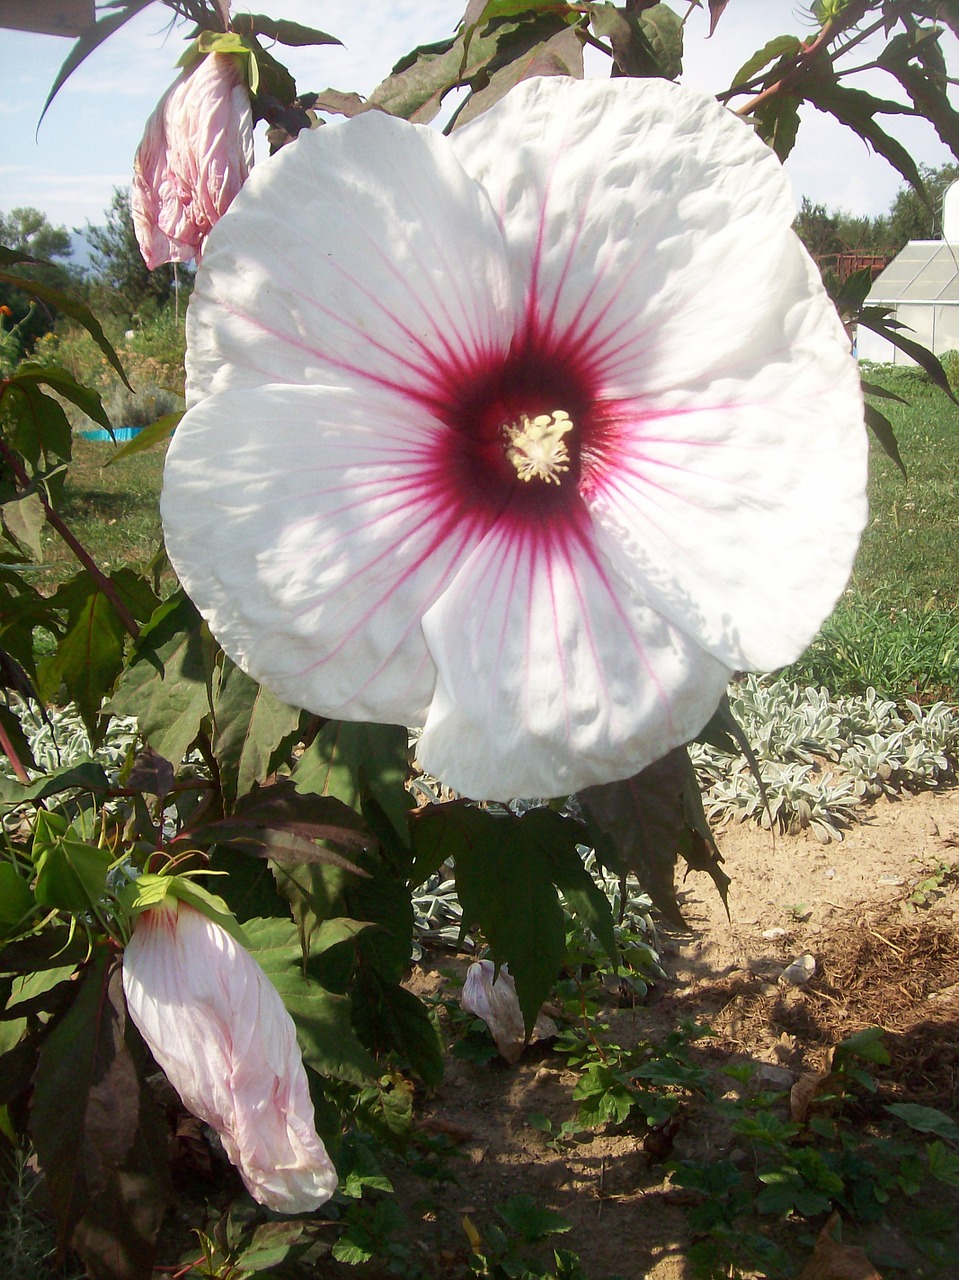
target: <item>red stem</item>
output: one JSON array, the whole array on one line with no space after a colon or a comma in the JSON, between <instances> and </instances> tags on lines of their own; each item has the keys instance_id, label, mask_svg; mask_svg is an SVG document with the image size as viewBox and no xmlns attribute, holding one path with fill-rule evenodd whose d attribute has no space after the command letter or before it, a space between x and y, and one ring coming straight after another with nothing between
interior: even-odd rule
<instances>
[{"instance_id":1,"label":"red stem","mask_svg":"<svg viewBox=\"0 0 959 1280\"><path fill-rule=\"evenodd\" d=\"M0 745L9 760L18 779L22 783L27 785L30 781L29 774L20 759L6 731L2 722L0 722Z\"/></svg>"},{"instance_id":2,"label":"red stem","mask_svg":"<svg viewBox=\"0 0 959 1280\"><path fill-rule=\"evenodd\" d=\"M115 586L99 567L52 506L41 486L37 484L36 489L48 521L87 571L91 574L101 591L110 601L123 626L135 640L139 635L141 629L121 599ZM14 453L4 441L0 440L0 453L14 475L20 488L25 491L31 484L30 478Z\"/></svg>"}]
</instances>

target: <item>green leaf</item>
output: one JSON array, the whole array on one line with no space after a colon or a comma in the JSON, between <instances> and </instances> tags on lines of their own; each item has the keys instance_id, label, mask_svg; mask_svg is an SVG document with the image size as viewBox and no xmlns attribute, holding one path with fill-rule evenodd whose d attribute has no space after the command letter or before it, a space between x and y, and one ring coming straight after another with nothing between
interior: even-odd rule
<instances>
[{"instance_id":1,"label":"green leaf","mask_svg":"<svg viewBox=\"0 0 959 1280\"><path fill-rule=\"evenodd\" d=\"M353 1022L363 1041L381 1053L394 1052L407 1062L428 1087L437 1087L443 1078L443 1046L436 1028L426 1008L418 998L398 984L384 980L367 966L358 973L352 991L354 998Z\"/></svg>"},{"instance_id":2,"label":"green leaf","mask_svg":"<svg viewBox=\"0 0 959 1280\"><path fill-rule=\"evenodd\" d=\"M162 416L139 432L130 440L121 446L117 450L108 460L106 465L111 466L120 461L147 450L158 444L167 442L182 418L185 411L176 411Z\"/></svg>"},{"instance_id":3,"label":"green leaf","mask_svg":"<svg viewBox=\"0 0 959 1280\"><path fill-rule=\"evenodd\" d=\"M11 863L0 863L0 930L6 935L16 932L35 910L35 900L27 881Z\"/></svg>"},{"instance_id":4,"label":"green leaf","mask_svg":"<svg viewBox=\"0 0 959 1280\"><path fill-rule=\"evenodd\" d=\"M296 790L291 779L283 777L240 797L232 817L186 829L187 840L207 845L212 839L218 844L232 842L249 848L256 856L295 861L323 861L324 850L317 847L316 842L323 841L356 856L376 848L376 842L361 816L334 797L302 794ZM333 864L362 875L358 868L341 858L333 858Z\"/></svg>"},{"instance_id":5,"label":"green leaf","mask_svg":"<svg viewBox=\"0 0 959 1280\"><path fill-rule=\"evenodd\" d=\"M918 1132L929 1133L953 1142L959 1142L959 1125L942 1111L934 1108L917 1104L902 1103L887 1105L885 1109Z\"/></svg>"},{"instance_id":6,"label":"green leaf","mask_svg":"<svg viewBox=\"0 0 959 1280\"><path fill-rule=\"evenodd\" d=\"M323 32L289 20L277 20L265 15L238 13L232 19L232 28L242 34L257 35L293 47L324 45L343 45L338 38Z\"/></svg>"},{"instance_id":7,"label":"green leaf","mask_svg":"<svg viewBox=\"0 0 959 1280\"><path fill-rule=\"evenodd\" d=\"M675 749L631 779L585 789L579 797L593 828L590 838L602 860L634 873L659 910L677 927L686 928L675 894L674 872L677 856L681 854L691 865L708 871L723 897L728 880L718 866L719 857L700 811L692 807L690 794L691 783L689 758L684 748Z\"/></svg>"},{"instance_id":8,"label":"green leaf","mask_svg":"<svg viewBox=\"0 0 959 1280\"><path fill-rule=\"evenodd\" d=\"M9 284L25 293L50 305L78 323L87 330L102 352L128 389L132 390L116 352L106 337L100 324L92 313L86 306L62 291L27 277L12 274L7 271L0 269L0 283ZM0 246L0 268L20 263L42 266L55 265ZM137 0L138 9L144 7L151 0ZM47 106L56 90L57 84L47 101Z\"/></svg>"},{"instance_id":9,"label":"green leaf","mask_svg":"<svg viewBox=\"0 0 959 1280\"><path fill-rule=\"evenodd\" d=\"M34 890L36 900L40 905L83 915L102 898L106 888L107 874L113 859L109 851L80 840L65 817L52 811L42 810L38 814L33 836L32 855L37 872Z\"/></svg>"},{"instance_id":10,"label":"green leaf","mask_svg":"<svg viewBox=\"0 0 959 1280\"><path fill-rule=\"evenodd\" d=\"M552 880L565 897L567 904L583 925L597 937L615 969L619 962L611 907L608 899L584 866L577 847L585 841L585 830L581 824L567 819L547 808L530 810L521 820L524 825L524 836L527 841L534 841L545 851Z\"/></svg>"},{"instance_id":11,"label":"green leaf","mask_svg":"<svg viewBox=\"0 0 959 1280\"><path fill-rule=\"evenodd\" d=\"M866 306L856 316L857 323L873 331L901 350L923 368L935 384L955 403L959 404L950 386L946 373L937 357L927 348L911 339L905 337L900 331L903 326L888 318L888 310L880 306Z\"/></svg>"},{"instance_id":12,"label":"green leaf","mask_svg":"<svg viewBox=\"0 0 959 1280\"><path fill-rule=\"evenodd\" d=\"M211 671L212 649L202 633L202 622L193 605L181 590L164 603L141 633L129 666L123 671L113 695L105 709L115 714L136 716L143 735L157 753L178 766L200 730L202 720L209 712L208 683Z\"/></svg>"},{"instance_id":13,"label":"green leaf","mask_svg":"<svg viewBox=\"0 0 959 1280\"><path fill-rule=\"evenodd\" d=\"M369 1084L376 1076L376 1064L357 1039L350 1026L350 1002L348 997L331 993L304 974L301 950L295 925L291 921L272 918L247 921L245 928L252 952L279 992L296 1025L305 1062L320 1074L360 1085Z\"/></svg>"},{"instance_id":14,"label":"green leaf","mask_svg":"<svg viewBox=\"0 0 959 1280\"><path fill-rule=\"evenodd\" d=\"M110 36L149 4L151 0L121 0L117 11L101 19L86 29L74 45L60 69L48 94L38 121L38 130L55 96L72 73L81 65L84 60Z\"/></svg>"},{"instance_id":15,"label":"green leaf","mask_svg":"<svg viewBox=\"0 0 959 1280\"><path fill-rule=\"evenodd\" d=\"M77 592L71 609L66 633L59 641L54 655L40 667L41 690L49 700L55 700L63 685L70 700L76 703L91 738L95 740L104 699L111 690L122 668L126 630L112 602L92 575L85 573L72 580Z\"/></svg>"},{"instance_id":16,"label":"green leaf","mask_svg":"<svg viewBox=\"0 0 959 1280\"><path fill-rule=\"evenodd\" d=\"M527 1244L534 1244L554 1234L569 1232L572 1228L572 1224L560 1214L541 1205L530 1195L521 1194L513 1196L497 1209L500 1216L515 1233Z\"/></svg>"},{"instance_id":17,"label":"green leaf","mask_svg":"<svg viewBox=\"0 0 959 1280\"><path fill-rule=\"evenodd\" d=\"M799 126L799 108L801 99L794 95L782 92L768 99L757 108L753 118L757 133L771 148L781 161L786 161L795 144Z\"/></svg>"},{"instance_id":18,"label":"green leaf","mask_svg":"<svg viewBox=\"0 0 959 1280\"><path fill-rule=\"evenodd\" d=\"M731 82L732 88L748 83L758 72L775 60L786 57L792 57L800 52L802 43L797 36L783 35L770 41L748 59L736 73Z\"/></svg>"},{"instance_id":19,"label":"green leaf","mask_svg":"<svg viewBox=\"0 0 959 1280\"><path fill-rule=\"evenodd\" d=\"M306 794L333 796L359 812L364 794L369 794L383 810L400 839L405 843L409 841L408 814L411 803L405 784L409 772L408 757L408 731L402 726L329 721L297 763L292 775L297 791Z\"/></svg>"},{"instance_id":20,"label":"green leaf","mask_svg":"<svg viewBox=\"0 0 959 1280\"><path fill-rule=\"evenodd\" d=\"M62 407L55 399L39 390L35 383L29 379L21 383L13 379L9 385L17 394L6 398L5 403L13 419L12 444L36 470L42 456L65 460L71 457L72 435L70 424Z\"/></svg>"},{"instance_id":21,"label":"green leaf","mask_svg":"<svg viewBox=\"0 0 959 1280\"><path fill-rule=\"evenodd\" d=\"M675 80L681 75L683 64L683 22L667 4L659 3L640 11L639 20L661 75L666 79Z\"/></svg>"},{"instance_id":22,"label":"green leaf","mask_svg":"<svg viewBox=\"0 0 959 1280\"><path fill-rule=\"evenodd\" d=\"M62 767L27 785L23 785L0 775L0 804L18 806L30 801L41 801L68 790L77 788L85 790L102 791L110 788L111 782L101 765L95 761L89 760Z\"/></svg>"},{"instance_id":23,"label":"green leaf","mask_svg":"<svg viewBox=\"0 0 959 1280\"><path fill-rule=\"evenodd\" d=\"M82 385L65 369L56 365L40 365L28 361L19 366L13 381L16 386L31 382L51 387L55 392L75 405L90 419L106 430L111 430L111 423L104 409L99 393L93 389ZM61 453L61 457L70 455Z\"/></svg>"},{"instance_id":24,"label":"green leaf","mask_svg":"<svg viewBox=\"0 0 959 1280\"><path fill-rule=\"evenodd\" d=\"M925 1146L930 1175L938 1181L950 1186L959 1187L959 1157L951 1152L939 1141L935 1141Z\"/></svg>"},{"instance_id":25,"label":"green leaf","mask_svg":"<svg viewBox=\"0 0 959 1280\"><path fill-rule=\"evenodd\" d=\"M258 684L223 654L213 674L211 700L214 727L213 748L218 761L225 804L231 808L238 795L245 795L274 771L276 749L294 734L300 722L300 710L283 703L268 689Z\"/></svg>"},{"instance_id":26,"label":"green leaf","mask_svg":"<svg viewBox=\"0 0 959 1280\"><path fill-rule=\"evenodd\" d=\"M588 6L591 24L594 33L599 39L609 39L615 65L621 75L631 77L658 77L664 74L657 61L640 14L609 3L595 3Z\"/></svg>"},{"instance_id":27,"label":"green leaf","mask_svg":"<svg viewBox=\"0 0 959 1280\"><path fill-rule=\"evenodd\" d=\"M137 1034L127 1027L119 964L103 948L76 986L76 999L41 1045L30 1117L30 1130L54 1212L60 1247L71 1247L79 1253L90 1275L105 1280L150 1280L154 1260L154 1241L170 1198L166 1137L160 1114L137 1069L127 1037L139 1046Z\"/></svg>"},{"instance_id":28,"label":"green leaf","mask_svg":"<svg viewBox=\"0 0 959 1280\"><path fill-rule=\"evenodd\" d=\"M522 817L450 804L433 808L432 821L446 828L445 842L455 851L455 875L465 926L477 924L487 939L496 963L508 963L515 984L527 1031L531 1031L540 1008L556 980L565 952L565 922L553 880L553 862L551 841L533 814Z\"/></svg>"},{"instance_id":29,"label":"green leaf","mask_svg":"<svg viewBox=\"0 0 959 1280\"><path fill-rule=\"evenodd\" d=\"M920 194L924 192L922 178L916 163L906 148L883 130L876 119L879 114L916 114L913 110L895 102L877 98L866 92L841 85L835 78L822 76L804 80L802 84L803 97L820 110L832 115L840 122L851 129L877 152L890 162Z\"/></svg>"},{"instance_id":30,"label":"green leaf","mask_svg":"<svg viewBox=\"0 0 959 1280\"><path fill-rule=\"evenodd\" d=\"M46 514L42 501L35 490L30 490L0 505L0 517L5 535L21 550L39 563L43 558L41 536L46 520Z\"/></svg>"}]
</instances>

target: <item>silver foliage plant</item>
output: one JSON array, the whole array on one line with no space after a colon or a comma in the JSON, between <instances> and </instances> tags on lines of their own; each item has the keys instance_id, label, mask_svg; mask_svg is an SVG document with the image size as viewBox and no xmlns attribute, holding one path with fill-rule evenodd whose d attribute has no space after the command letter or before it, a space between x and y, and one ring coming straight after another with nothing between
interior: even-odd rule
<instances>
[{"instance_id":1,"label":"silver foliage plant","mask_svg":"<svg viewBox=\"0 0 959 1280\"><path fill-rule=\"evenodd\" d=\"M781 678L747 676L730 689L730 705L757 757L766 794L765 803L758 782L744 758L698 743L689 750L704 792L704 806L712 822L753 820L781 831L808 828L823 842L840 839L860 803L880 796L934 787L950 776L959 744L959 713L940 701L926 708L907 700L901 708L871 688L863 695L833 697L826 688L796 686Z\"/></svg>"}]
</instances>

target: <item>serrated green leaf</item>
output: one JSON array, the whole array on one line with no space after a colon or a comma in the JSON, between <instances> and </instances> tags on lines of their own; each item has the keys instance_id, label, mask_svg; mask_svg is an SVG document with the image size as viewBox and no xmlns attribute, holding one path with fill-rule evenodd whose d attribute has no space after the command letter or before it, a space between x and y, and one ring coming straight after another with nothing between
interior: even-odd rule
<instances>
[{"instance_id":1,"label":"serrated green leaf","mask_svg":"<svg viewBox=\"0 0 959 1280\"><path fill-rule=\"evenodd\" d=\"M544 850L552 880L564 896L568 905L584 926L598 938L614 968L619 964L613 918L609 900L586 869L577 848L585 840L585 831L581 824L567 819L547 808L530 810L522 819L525 840L535 842Z\"/></svg>"},{"instance_id":2,"label":"serrated green leaf","mask_svg":"<svg viewBox=\"0 0 959 1280\"><path fill-rule=\"evenodd\" d=\"M959 1125L945 1113L935 1108L916 1104L903 1103L887 1105L885 1109L889 1113L897 1117L918 1132L933 1134L953 1142L959 1142Z\"/></svg>"},{"instance_id":3,"label":"serrated green leaf","mask_svg":"<svg viewBox=\"0 0 959 1280\"><path fill-rule=\"evenodd\" d=\"M31 380L21 383L11 382L11 390L17 393L6 398L5 403L13 421L12 444L36 470L42 456L62 460L71 458L72 434L70 424L62 407L56 400L42 392Z\"/></svg>"},{"instance_id":4,"label":"serrated green leaf","mask_svg":"<svg viewBox=\"0 0 959 1280\"><path fill-rule=\"evenodd\" d=\"M477 923L489 943L495 961L509 964L528 1033L532 1030L538 1012L556 980L565 952L565 921L553 880L552 856L548 840L544 842L537 823L512 815L456 805L436 806L430 820L447 827L445 842L455 851L455 876L466 928Z\"/></svg>"},{"instance_id":5,"label":"serrated green leaf","mask_svg":"<svg viewBox=\"0 0 959 1280\"><path fill-rule=\"evenodd\" d=\"M256 784L262 783L275 767L274 756L278 747L296 731L300 720L300 710L283 703L270 690L258 684L224 655L214 671L211 692L211 702L214 726L213 747L218 762L225 805L230 809L238 796L248 794Z\"/></svg>"},{"instance_id":6,"label":"serrated green leaf","mask_svg":"<svg viewBox=\"0 0 959 1280\"><path fill-rule=\"evenodd\" d=\"M408 731L402 726L329 721L297 763L292 775L297 790L305 795L330 795L359 812L364 794L368 793L379 805L403 843L409 842L408 815L411 801L405 786L409 771L408 758Z\"/></svg>"},{"instance_id":7,"label":"serrated green leaf","mask_svg":"<svg viewBox=\"0 0 959 1280\"><path fill-rule=\"evenodd\" d=\"M667 4L659 3L639 11L639 20L661 75L668 80L675 80L681 75L683 64L683 21Z\"/></svg>"},{"instance_id":8,"label":"serrated green leaf","mask_svg":"<svg viewBox=\"0 0 959 1280\"><path fill-rule=\"evenodd\" d=\"M245 927L252 953L276 987L295 1022L305 1061L320 1074L360 1085L369 1084L376 1076L375 1063L357 1039L350 1026L350 1002L348 997L334 994L304 975L301 950L295 925L289 919L248 920Z\"/></svg>"},{"instance_id":9,"label":"serrated green leaf","mask_svg":"<svg viewBox=\"0 0 959 1280\"><path fill-rule=\"evenodd\" d=\"M75 702L92 739L96 738L103 701L112 688L122 668L126 630L111 600L92 576L83 574L75 580L77 587L82 586L85 594L79 606L72 609L66 632L58 642L54 655L40 667L41 690L50 701L56 699L62 683L71 701Z\"/></svg>"},{"instance_id":10,"label":"serrated green leaf","mask_svg":"<svg viewBox=\"0 0 959 1280\"><path fill-rule=\"evenodd\" d=\"M779 93L760 104L753 117L757 133L775 153L782 162L786 160L794 147L798 132L800 99L792 94Z\"/></svg>"},{"instance_id":11,"label":"serrated green leaf","mask_svg":"<svg viewBox=\"0 0 959 1280\"><path fill-rule=\"evenodd\" d=\"M476 78L474 89L456 113L450 128L459 127L481 114L523 80L541 75L558 75L583 78L583 47L576 33L568 28L564 28L545 39L536 41L529 49L507 48L487 65L487 75Z\"/></svg>"},{"instance_id":12,"label":"serrated green leaf","mask_svg":"<svg viewBox=\"0 0 959 1280\"><path fill-rule=\"evenodd\" d=\"M541 1205L530 1195L523 1194L513 1196L496 1210L511 1229L519 1235L525 1243L534 1244L554 1234L569 1232L572 1228L572 1223L558 1213Z\"/></svg>"},{"instance_id":13,"label":"serrated green leaf","mask_svg":"<svg viewBox=\"0 0 959 1280\"><path fill-rule=\"evenodd\" d=\"M900 330L902 326L888 319L888 309L878 306L866 306L860 311L856 318L858 323L883 337L922 367L936 385L955 403L959 403L951 389L947 376L938 358L927 348L915 341L906 337Z\"/></svg>"},{"instance_id":14,"label":"serrated green leaf","mask_svg":"<svg viewBox=\"0 0 959 1280\"><path fill-rule=\"evenodd\" d=\"M749 82L758 72L771 63L783 57L790 57L798 53L802 47L802 43L796 36L784 35L770 41L748 59L735 74L731 82L732 89Z\"/></svg>"},{"instance_id":15,"label":"serrated green leaf","mask_svg":"<svg viewBox=\"0 0 959 1280\"><path fill-rule=\"evenodd\" d=\"M398 984L386 981L367 967L357 975L354 991L354 1024L367 1043L384 1052L391 1051L406 1059L413 1071L430 1087L437 1087L443 1078L443 1046L436 1028L426 1008L418 998Z\"/></svg>"},{"instance_id":16,"label":"serrated green leaf","mask_svg":"<svg viewBox=\"0 0 959 1280\"><path fill-rule=\"evenodd\" d=\"M178 592L161 606L139 637L131 661L121 675L114 693L105 709L114 714L135 716L143 735L157 753L178 766L200 730L202 720L209 712L208 682L211 674L211 648L203 636L201 618L184 593Z\"/></svg>"},{"instance_id":17,"label":"serrated green leaf","mask_svg":"<svg viewBox=\"0 0 959 1280\"><path fill-rule=\"evenodd\" d=\"M48 386L58 394L75 405L89 418L105 429L111 430L111 423L104 409L99 393L93 389L80 384L66 369L56 365L42 365L26 362L18 367L13 382L17 386L30 382Z\"/></svg>"},{"instance_id":18,"label":"serrated green leaf","mask_svg":"<svg viewBox=\"0 0 959 1280\"><path fill-rule=\"evenodd\" d=\"M830 77L811 77L802 84L803 98L830 115L852 130L895 167L902 176L921 194L925 190L917 164L907 149L897 140L885 132L875 117L882 114L914 115L914 110L892 101L878 98L864 91L847 87Z\"/></svg>"}]
</instances>

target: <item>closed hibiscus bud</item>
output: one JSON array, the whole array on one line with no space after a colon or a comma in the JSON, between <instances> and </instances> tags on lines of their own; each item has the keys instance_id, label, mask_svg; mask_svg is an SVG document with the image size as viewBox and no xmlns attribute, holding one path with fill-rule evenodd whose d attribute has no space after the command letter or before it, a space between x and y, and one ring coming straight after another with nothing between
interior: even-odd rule
<instances>
[{"instance_id":1,"label":"closed hibiscus bud","mask_svg":"<svg viewBox=\"0 0 959 1280\"><path fill-rule=\"evenodd\" d=\"M131 189L131 210L141 254L151 271L166 262L181 262L200 258L206 236L231 203L250 172L253 162L252 112L241 60L228 54L210 53L192 67L167 91L148 122L134 162L134 177Z\"/></svg>"},{"instance_id":2,"label":"closed hibiscus bud","mask_svg":"<svg viewBox=\"0 0 959 1280\"><path fill-rule=\"evenodd\" d=\"M275 1211L292 1214L314 1210L331 1197L337 1185L336 1172L314 1127L314 1112L294 1025L275 988L247 950L218 923L171 893L139 915L123 957L123 985L130 1016L187 1109L214 1129L252 1197Z\"/></svg>"},{"instance_id":3,"label":"closed hibiscus bud","mask_svg":"<svg viewBox=\"0 0 959 1280\"><path fill-rule=\"evenodd\" d=\"M512 1064L518 1060L526 1043L525 1025L514 981L505 964L496 975L494 962L482 959L470 965L464 984L461 999L463 1009L484 1021L491 1032L500 1054ZM558 1035L558 1028L551 1018L539 1013L529 1040L545 1039Z\"/></svg>"}]
</instances>

